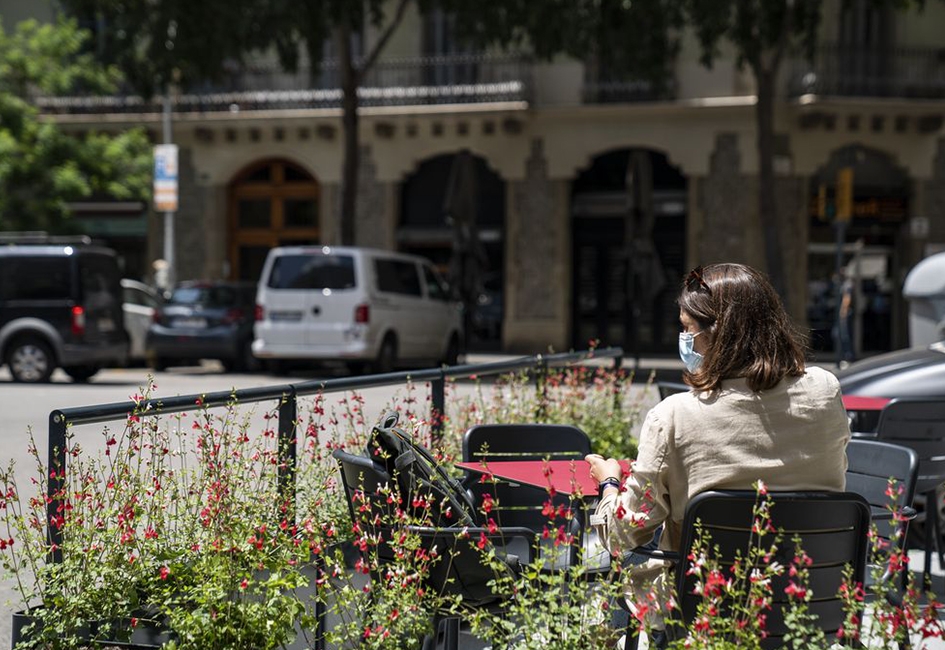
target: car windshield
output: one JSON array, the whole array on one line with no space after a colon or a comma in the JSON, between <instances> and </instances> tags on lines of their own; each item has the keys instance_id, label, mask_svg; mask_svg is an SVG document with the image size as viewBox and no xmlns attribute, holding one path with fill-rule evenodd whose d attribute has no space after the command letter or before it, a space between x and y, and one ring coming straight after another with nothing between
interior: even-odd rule
<instances>
[{"instance_id":1,"label":"car windshield","mask_svg":"<svg viewBox=\"0 0 945 650\"><path fill-rule=\"evenodd\" d=\"M235 305L239 302L237 289L233 287L221 286L217 287L209 286L199 287L181 287L176 289L169 300L169 304L186 305L200 305L208 307L226 307Z\"/></svg>"},{"instance_id":2,"label":"car windshield","mask_svg":"<svg viewBox=\"0 0 945 650\"><path fill-rule=\"evenodd\" d=\"M354 262L353 257L344 255L333 255L329 256L300 254L298 255L284 255L276 258L268 282L269 288L288 289L329 289L336 290L353 288L355 284Z\"/></svg>"}]
</instances>

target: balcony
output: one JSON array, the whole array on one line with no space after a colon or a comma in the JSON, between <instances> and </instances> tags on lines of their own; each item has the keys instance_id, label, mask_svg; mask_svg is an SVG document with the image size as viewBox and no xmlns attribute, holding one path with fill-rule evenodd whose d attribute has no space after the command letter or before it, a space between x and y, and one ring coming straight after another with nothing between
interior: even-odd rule
<instances>
[{"instance_id":1,"label":"balcony","mask_svg":"<svg viewBox=\"0 0 945 650\"><path fill-rule=\"evenodd\" d=\"M370 70L358 91L360 106L403 106L486 103L530 100L531 63L524 55L503 56L463 55L381 60ZM225 112L338 108L341 104L340 73L338 61L328 60L315 69L304 65L295 73L284 72L276 63L251 63L240 69L233 69L224 80L192 86L172 98L175 112ZM146 99L131 93L107 96L40 97L35 100L38 107L47 115L161 112L161 97Z\"/></svg>"},{"instance_id":2,"label":"balcony","mask_svg":"<svg viewBox=\"0 0 945 650\"><path fill-rule=\"evenodd\" d=\"M844 97L873 97L923 99L945 99L945 48L921 48L853 49L833 43L818 46L813 62L798 60L793 62L790 72L788 91L793 96L808 94Z\"/></svg>"}]
</instances>

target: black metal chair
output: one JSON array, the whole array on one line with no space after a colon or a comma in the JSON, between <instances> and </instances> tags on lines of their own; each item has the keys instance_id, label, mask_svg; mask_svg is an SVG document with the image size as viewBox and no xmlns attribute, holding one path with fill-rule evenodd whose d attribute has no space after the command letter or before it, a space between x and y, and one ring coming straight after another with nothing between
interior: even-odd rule
<instances>
[{"instance_id":1,"label":"black metal chair","mask_svg":"<svg viewBox=\"0 0 945 650\"><path fill-rule=\"evenodd\" d=\"M394 552L386 543L395 531L405 531L418 535L424 548L429 550L435 547L443 560L432 565L429 573L423 580L432 593L458 595L468 606L481 607L500 605L502 599L488 583L497 577L495 569L483 561L487 554L472 547L470 540L478 540L483 533L495 547L498 555L504 558L509 571L518 571L535 557L533 532L526 528L500 528L493 532L481 527L445 527L404 524L392 512L388 499L389 491L396 488L397 483L381 465L366 457L335 450L332 455L338 462L352 520L364 531L382 541L374 551L380 564L395 562ZM437 637L442 629L444 650L457 650L459 646L459 619L437 612L433 621L434 636L425 639L424 648L437 647ZM401 495L404 503L410 503L410 495ZM362 513L361 508L366 503L369 507ZM380 577L372 575L372 581Z\"/></svg>"},{"instance_id":2,"label":"black metal chair","mask_svg":"<svg viewBox=\"0 0 945 650\"><path fill-rule=\"evenodd\" d=\"M660 400L662 400L671 395L682 392L687 392L691 390L691 387L681 382L675 382L661 381L657 383Z\"/></svg>"},{"instance_id":3,"label":"black metal chair","mask_svg":"<svg viewBox=\"0 0 945 650\"><path fill-rule=\"evenodd\" d=\"M945 480L945 401L939 399L899 398L890 402L881 412L875 436L877 440L908 447L914 450L919 459L918 474L915 490L917 497L924 497L924 512L915 518L916 523L923 523L925 536L925 558L923 570L923 582L928 587L931 575L931 555L933 551L938 552L940 564L945 566L945 555L942 540L942 530L939 510L937 506L936 490Z\"/></svg>"},{"instance_id":4,"label":"black metal chair","mask_svg":"<svg viewBox=\"0 0 945 650\"><path fill-rule=\"evenodd\" d=\"M474 426L465 433L462 444L462 461L477 463L495 461L538 460L581 460L592 451L591 443L586 433L576 426L552 424L489 424ZM491 495L494 503L492 513L499 526L526 527L540 536L549 523L549 517L544 510L549 499L556 510L561 507L571 512L572 518L567 521L554 521L558 525L566 525L579 541L583 541L583 504L573 502L569 495L562 494L550 495L548 491L534 486L520 484L496 478L484 482L478 474L470 474L465 483L468 491L477 505L481 504L487 493ZM577 562L577 549L581 544L572 544L568 564ZM548 557L554 536L543 544L542 555ZM560 561L556 566L545 565L549 569L562 569Z\"/></svg>"},{"instance_id":5,"label":"black metal chair","mask_svg":"<svg viewBox=\"0 0 945 650\"><path fill-rule=\"evenodd\" d=\"M817 616L818 624L829 636L842 628L845 618L844 605L838 594L844 579L844 566L851 565L853 580L862 582L866 567L871 508L862 496L849 492L772 492L771 524L783 534L775 559L787 567L795 555L794 536L800 538L800 547L814 562L809 568L810 588L816 597L810 602L810 611ZM696 617L700 596L694 593L698 576L690 574L688 558L699 528L709 536L709 547L717 547L715 557L723 566L730 565L739 553L746 558L752 540L753 510L758 497L754 491L710 491L698 495L688 504L683 523L681 544L679 553L636 549L644 555L675 562L674 582L679 606L675 611L684 625L690 624ZM772 583L773 601L767 615L766 630L769 636L761 642L764 649L783 647L785 632L784 614L789 604L785 589L789 578L786 574ZM627 648L636 648L638 641L636 622L633 618L627 629Z\"/></svg>"},{"instance_id":6,"label":"black metal chair","mask_svg":"<svg viewBox=\"0 0 945 650\"><path fill-rule=\"evenodd\" d=\"M848 467L846 474L846 490L862 495L870 505L873 522L877 522L877 532L884 541L891 542L895 526L898 530L896 543L897 551L904 551L909 521L915 517L915 511L912 506L918 476L919 458L913 449L876 440L852 439L847 446ZM892 526L882 522L893 522L893 514L889 506L894 506L904 517ZM895 491L892 496L888 493L889 479L895 480ZM893 577L885 574L884 579Z\"/></svg>"}]
</instances>

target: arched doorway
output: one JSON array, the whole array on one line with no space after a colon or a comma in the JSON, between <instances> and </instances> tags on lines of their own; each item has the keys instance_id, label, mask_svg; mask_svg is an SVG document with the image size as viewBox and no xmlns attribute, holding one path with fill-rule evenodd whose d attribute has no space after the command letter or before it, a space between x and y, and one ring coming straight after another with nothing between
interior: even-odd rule
<instances>
[{"instance_id":1,"label":"arched doorway","mask_svg":"<svg viewBox=\"0 0 945 650\"><path fill-rule=\"evenodd\" d=\"M400 222L396 233L399 250L425 256L433 262L449 280L456 294L466 304L467 324L467 346L476 349L496 348L501 342L501 329L504 312L504 261L506 186L504 180L489 167L485 159L466 151L435 156L421 162L414 173L407 177L401 188Z\"/></svg>"},{"instance_id":2,"label":"arched doorway","mask_svg":"<svg viewBox=\"0 0 945 650\"><path fill-rule=\"evenodd\" d=\"M592 339L604 345L620 345L629 354L671 352L677 348L678 314L674 298L686 259L685 243L687 200L687 179L662 153L644 149L621 149L598 155L573 183L571 204L573 257L572 340L575 348L585 347Z\"/></svg>"},{"instance_id":3,"label":"arched doorway","mask_svg":"<svg viewBox=\"0 0 945 650\"><path fill-rule=\"evenodd\" d=\"M909 215L911 182L905 169L897 165L892 157L884 152L860 145L849 145L835 151L810 179L810 226L807 273L808 284L807 315L813 350L836 353L836 329L841 281L837 274L838 249L842 275L852 284L853 308L848 322L855 358L865 353L885 351L902 347L896 324L902 309L898 294L900 232ZM839 241L835 218L838 196L838 179L842 172L852 176L852 213L842 232L843 241Z\"/></svg>"},{"instance_id":4,"label":"arched doorway","mask_svg":"<svg viewBox=\"0 0 945 650\"><path fill-rule=\"evenodd\" d=\"M315 178L300 166L287 160L275 159L256 163L239 174L231 183L228 190L229 258L231 279L258 280L266 255L271 247L283 245L316 244L320 242L320 217L319 210L320 186Z\"/></svg>"}]
</instances>

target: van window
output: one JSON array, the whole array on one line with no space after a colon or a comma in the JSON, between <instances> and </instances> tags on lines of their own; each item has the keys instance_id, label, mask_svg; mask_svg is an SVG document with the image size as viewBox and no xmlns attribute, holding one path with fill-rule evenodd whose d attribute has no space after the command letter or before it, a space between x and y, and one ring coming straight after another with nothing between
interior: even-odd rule
<instances>
[{"instance_id":1,"label":"van window","mask_svg":"<svg viewBox=\"0 0 945 650\"><path fill-rule=\"evenodd\" d=\"M24 257L11 256L5 260L3 272L0 276L0 299L11 300L70 300L72 288L70 268L71 259L62 256Z\"/></svg>"},{"instance_id":2,"label":"van window","mask_svg":"<svg viewBox=\"0 0 945 650\"><path fill-rule=\"evenodd\" d=\"M299 255L284 255L276 257L267 282L267 287L279 289L329 289L336 290L355 288L354 258L346 255Z\"/></svg>"},{"instance_id":3,"label":"van window","mask_svg":"<svg viewBox=\"0 0 945 650\"><path fill-rule=\"evenodd\" d=\"M449 301L449 296L448 291L446 287L432 268L424 265L423 270L429 296L432 300Z\"/></svg>"},{"instance_id":4,"label":"van window","mask_svg":"<svg viewBox=\"0 0 945 650\"><path fill-rule=\"evenodd\" d=\"M420 282L415 263L390 259L375 259L375 271L378 290L382 292L393 293L420 297L422 294Z\"/></svg>"}]
</instances>

